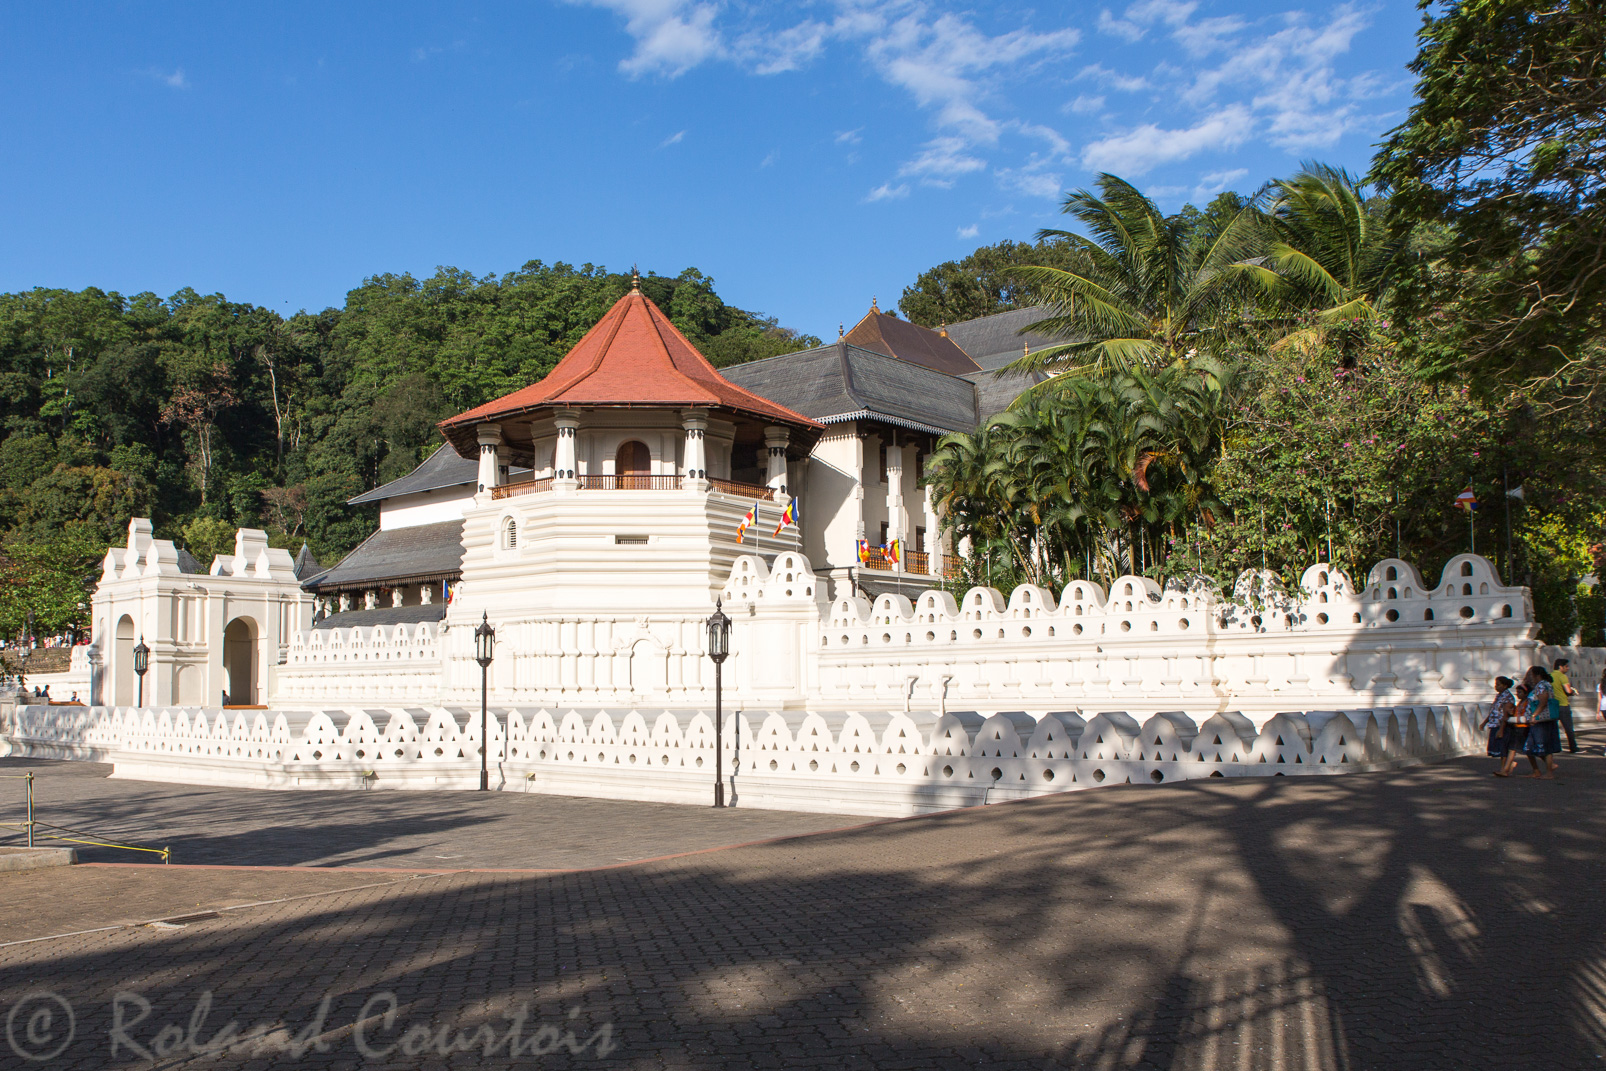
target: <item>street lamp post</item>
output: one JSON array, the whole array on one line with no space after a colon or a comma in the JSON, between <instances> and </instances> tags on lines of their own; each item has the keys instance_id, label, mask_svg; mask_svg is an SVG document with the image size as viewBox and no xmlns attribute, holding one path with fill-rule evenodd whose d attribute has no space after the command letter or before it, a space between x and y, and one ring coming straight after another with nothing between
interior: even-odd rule
<instances>
[{"instance_id":1,"label":"street lamp post","mask_svg":"<svg viewBox=\"0 0 1606 1071\"><path fill-rule=\"evenodd\" d=\"M150 649L141 636L139 643L133 648L133 667L138 679L138 706L143 708L143 678L149 667Z\"/></svg>"},{"instance_id":2,"label":"street lamp post","mask_svg":"<svg viewBox=\"0 0 1606 1071\"><path fill-rule=\"evenodd\" d=\"M725 807L722 766L722 666L729 653L729 634L732 620L722 612L722 600L716 599L716 612L707 619L709 656L715 665L715 690L716 708L715 717L716 739L716 781L713 807Z\"/></svg>"},{"instance_id":3,"label":"street lamp post","mask_svg":"<svg viewBox=\"0 0 1606 1071\"><path fill-rule=\"evenodd\" d=\"M488 729L488 668L494 657L495 629L489 625L487 613L482 615L482 623L474 632L476 659L482 670L482 744L481 749L482 765L479 789L488 792L488 750L489 746Z\"/></svg>"}]
</instances>

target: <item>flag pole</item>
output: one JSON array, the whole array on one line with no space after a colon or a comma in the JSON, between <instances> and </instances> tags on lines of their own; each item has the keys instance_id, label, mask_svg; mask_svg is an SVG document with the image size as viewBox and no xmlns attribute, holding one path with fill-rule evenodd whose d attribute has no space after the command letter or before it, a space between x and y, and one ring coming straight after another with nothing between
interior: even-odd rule
<instances>
[{"instance_id":1,"label":"flag pole","mask_svg":"<svg viewBox=\"0 0 1606 1071\"><path fill-rule=\"evenodd\" d=\"M1475 517L1476 505L1475 501L1469 502L1467 508L1469 519L1469 537L1470 553L1476 554L1475 543Z\"/></svg>"}]
</instances>

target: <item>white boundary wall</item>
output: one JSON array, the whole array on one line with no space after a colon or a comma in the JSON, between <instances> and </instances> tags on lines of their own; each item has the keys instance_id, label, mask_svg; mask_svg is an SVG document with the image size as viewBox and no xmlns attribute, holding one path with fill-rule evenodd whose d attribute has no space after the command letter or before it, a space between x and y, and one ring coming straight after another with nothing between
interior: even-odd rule
<instances>
[{"instance_id":1,"label":"white boundary wall","mask_svg":"<svg viewBox=\"0 0 1606 1071\"><path fill-rule=\"evenodd\" d=\"M1105 785L1233 776L1321 775L1402 765L1476 751L1483 746L1482 707L1470 706L1277 714L1259 729L1238 712L1215 713L1201 722L1177 712L1156 714L1141 723L1127 713L1051 713L1037 719L1022 713L858 713L746 712L726 716L724 765L734 805L864 815L902 815ZM16 713L13 754L111 761L117 777L260 788L335 789L466 789L478 786L480 713L459 708L366 709L316 712L210 711L193 708L22 707ZM714 779L714 725L707 712L496 710L491 714L492 787L505 790L685 803L709 803Z\"/></svg>"}]
</instances>

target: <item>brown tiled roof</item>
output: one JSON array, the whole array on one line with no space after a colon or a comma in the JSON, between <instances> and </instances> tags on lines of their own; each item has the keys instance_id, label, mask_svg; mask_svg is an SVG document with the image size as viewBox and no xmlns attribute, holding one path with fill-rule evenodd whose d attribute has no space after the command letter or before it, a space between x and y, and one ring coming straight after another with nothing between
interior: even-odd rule
<instances>
[{"instance_id":1,"label":"brown tiled roof","mask_svg":"<svg viewBox=\"0 0 1606 1071\"><path fill-rule=\"evenodd\" d=\"M632 289L590 330L544 379L440 423L443 431L464 457L476 451L473 426L549 407L610 406L697 406L724 409L778 424L818 430L816 422L725 380L656 306L640 290Z\"/></svg>"},{"instance_id":2,"label":"brown tiled roof","mask_svg":"<svg viewBox=\"0 0 1606 1071\"><path fill-rule=\"evenodd\" d=\"M872 306L871 310L844 338L849 344L878 352L954 376L961 376L981 370L976 362L959 346L942 334L887 314Z\"/></svg>"}]
</instances>

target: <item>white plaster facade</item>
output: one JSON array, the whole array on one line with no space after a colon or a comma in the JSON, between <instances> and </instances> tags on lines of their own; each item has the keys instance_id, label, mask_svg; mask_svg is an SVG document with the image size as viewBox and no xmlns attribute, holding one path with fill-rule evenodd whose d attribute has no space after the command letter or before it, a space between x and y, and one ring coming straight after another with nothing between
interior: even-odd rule
<instances>
[{"instance_id":1,"label":"white plaster facade","mask_svg":"<svg viewBox=\"0 0 1606 1071\"><path fill-rule=\"evenodd\" d=\"M207 575L181 572L176 549L171 541L153 539L151 521L137 518L130 523L127 546L108 549L92 604L92 640L80 656L89 666L88 697L91 704L127 705L139 698L140 682L134 671L134 647L142 640L151 649L149 667L143 682L146 704L263 705L271 691L273 671L288 651L294 636L311 626L313 599L301 590L289 553L269 546L265 532L241 528L236 534L234 554L216 556Z\"/></svg>"}]
</instances>

